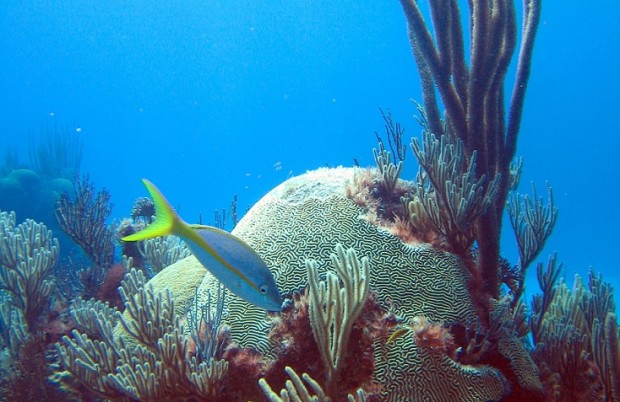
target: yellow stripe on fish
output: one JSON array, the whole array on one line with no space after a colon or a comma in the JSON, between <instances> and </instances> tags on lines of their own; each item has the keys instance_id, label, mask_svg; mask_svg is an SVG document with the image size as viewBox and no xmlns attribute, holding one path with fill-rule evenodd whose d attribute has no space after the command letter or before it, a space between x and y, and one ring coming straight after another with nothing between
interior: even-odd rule
<instances>
[{"instance_id":1,"label":"yellow stripe on fish","mask_svg":"<svg viewBox=\"0 0 620 402\"><path fill-rule=\"evenodd\" d=\"M203 266L208 270L232 292L250 303L270 311L280 311L282 303L281 297L273 276L265 263L255 251L241 239L227 232L212 226L198 225L189 225L180 218L157 187L147 179L142 180L153 199L156 213L154 222L144 229L134 234L122 238L123 241L138 241L161 236L176 235L183 239L192 253Z\"/></svg>"}]
</instances>

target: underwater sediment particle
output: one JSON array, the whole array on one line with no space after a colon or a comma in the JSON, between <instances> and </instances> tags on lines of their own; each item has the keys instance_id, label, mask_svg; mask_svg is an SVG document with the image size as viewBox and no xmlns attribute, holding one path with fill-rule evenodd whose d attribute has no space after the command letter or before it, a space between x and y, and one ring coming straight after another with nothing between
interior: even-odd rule
<instances>
[{"instance_id":1,"label":"underwater sediment particle","mask_svg":"<svg viewBox=\"0 0 620 402\"><path fill-rule=\"evenodd\" d=\"M371 265L370 289L376 293L378 305L408 323L415 317L422 315L435 322L455 323L466 325L479 320L467 288L469 272L458 257L423 244L417 245L406 244L386 230L378 227L365 218L367 212L346 197L346 186L353 181L355 169L349 168L330 169L319 169L288 180L275 188L264 197L240 220L233 233L249 244L265 261L272 272L282 295L289 295L303 291L308 282L305 260L312 259L318 262L319 275L323 275L330 266L330 256L337 242L347 248L354 248L360 257L368 257ZM373 381L381 391L381 400L457 400L478 401L499 399L504 391L503 376L495 369L484 366L463 366L446 357L427 356L405 340L385 346L386 339L377 338L375 342L376 369ZM272 318L266 312L229 293L226 300L228 313L224 321L230 328L232 340L242 347L255 349L268 358L275 359L281 346L268 337ZM197 292L204 296L210 288L213 295L217 285L211 275L206 275ZM188 257L161 272L193 264L199 264L194 257ZM457 393L437 394L446 388L446 382L461 388ZM188 299L194 296L194 288L176 283L174 287L189 294ZM167 285L164 281L157 280L158 287Z\"/></svg>"}]
</instances>

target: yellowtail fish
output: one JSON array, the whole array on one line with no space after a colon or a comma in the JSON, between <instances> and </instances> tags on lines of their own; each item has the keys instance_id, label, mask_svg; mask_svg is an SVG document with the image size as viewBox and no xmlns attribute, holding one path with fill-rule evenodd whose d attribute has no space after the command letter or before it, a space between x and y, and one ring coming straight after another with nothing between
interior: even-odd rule
<instances>
[{"instance_id":1,"label":"yellowtail fish","mask_svg":"<svg viewBox=\"0 0 620 402\"><path fill-rule=\"evenodd\" d=\"M239 238L225 231L212 226L198 225L191 225L183 221L176 213L156 186L148 180L142 179L153 200L156 213L154 222L144 229L134 234L122 238L123 241L137 241L167 235L176 235L183 239L196 259L232 292L252 304L270 311L280 311L282 307L282 300L273 276L269 270L266 264L252 248Z\"/></svg>"}]
</instances>

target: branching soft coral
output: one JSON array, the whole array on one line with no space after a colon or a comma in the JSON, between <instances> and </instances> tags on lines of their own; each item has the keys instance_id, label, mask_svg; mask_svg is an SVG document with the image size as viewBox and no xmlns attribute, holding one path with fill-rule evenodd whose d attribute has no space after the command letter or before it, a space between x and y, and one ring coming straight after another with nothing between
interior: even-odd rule
<instances>
[{"instance_id":1,"label":"branching soft coral","mask_svg":"<svg viewBox=\"0 0 620 402\"><path fill-rule=\"evenodd\" d=\"M317 345L313 337L308 335L312 332L308 312L308 302L307 293L293 295L293 302L280 315L270 334L270 339L281 345L280 351L276 359L265 374L264 378L271 384L278 387L283 387L287 379L285 375L285 367L290 367L309 374L314 378L324 378L324 368ZM376 300L376 295L371 292L367 298L361 312L353 325L349 340L349 348L348 355L343 364L343 372L348 373L340 379L339 388L348 392L353 392L360 387L372 394L375 386L372 382L372 378L375 367L374 340L381 337L386 337L391 328L397 323L393 314L387 312L379 306ZM230 371L235 363L231 363Z\"/></svg>"},{"instance_id":2,"label":"branching soft coral","mask_svg":"<svg viewBox=\"0 0 620 402\"><path fill-rule=\"evenodd\" d=\"M73 317L80 328L86 328L90 335L74 330L71 337L66 336L56 346L61 364L76 383L80 384L94 394L110 399L161 400L185 400L196 398L203 400L220 400L220 382L226 374L228 363L224 360L201 361L195 357L189 358L187 352L188 338L180 324L179 317L174 314L174 305L170 292L156 292L148 285L142 273L132 269L122 283L121 294L126 306L125 313L121 315L118 311L101 302L76 300L71 310ZM115 324L119 330L121 325L128 335L122 342L114 334ZM71 383L61 382L68 387Z\"/></svg>"}]
</instances>

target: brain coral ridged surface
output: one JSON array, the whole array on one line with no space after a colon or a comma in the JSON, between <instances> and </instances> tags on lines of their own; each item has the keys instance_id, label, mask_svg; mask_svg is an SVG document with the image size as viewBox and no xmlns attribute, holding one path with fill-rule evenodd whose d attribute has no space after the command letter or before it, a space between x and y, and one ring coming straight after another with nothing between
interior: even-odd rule
<instances>
[{"instance_id":1,"label":"brain coral ridged surface","mask_svg":"<svg viewBox=\"0 0 620 402\"><path fill-rule=\"evenodd\" d=\"M257 203L238 224L233 233L247 242L265 261L274 274L279 288L284 295L302 290L307 284L306 259L314 259L320 263L320 273L331 267L329 262L336 243L355 249L360 257L368 257L371 265L370 289L376 293L379 304L407 322L417 315L425 315L430 321L466 324L478 320L466 284L469 273L457 257L422 245L415 247L405 244L388 232L375 226L365 219L363 210L345 196L345 186L353 179L354 169L337 168L333 169L320 169L288 180L273 190ZM502 375L494 369L463 366L446 357L442 358L420 354L410 338L385 346L385 339L375 340L376 369L374 381L380 385L383 400L460 400L477 401L500 399L503 389ZM279 345L270 343L267 336L270 324L265 312L230 294L227 301L228 317L232 338L242 346L256 349L268 356L275 356ZM207 288L213 289L214 281L209 274L202 283L198 294L205 294ZM448 382L454 387L445 387ZM454 388L462 388L457 393ZM442 394L442 389L450 392Z\"/></svg>"},{"instance_id":2,"label":"brain coral ridged surface","mask_svg":"<svg viewBox=\"0 0 620 402\"><path fill-rule=\"evenodd\" d=\"M434 321L464 322L477 319L466 285L469 274L458 258L425 246L414 247L404 244L397 238L385 230L379 229L365 219L363 210L345 196L345 187L347 180L352 180L353 169L338 168L313 171L287 181L270 192L257 203L239 223L233 233L243 239L258 252L273 272L280 290L284 293L300 290L307 285L306 259L319 261L321 272L331 268L330 257L336 243L340 243L346 248L354 248L360 257L368 257L371 264L371 289L378 293L378 301L385 307L391 306L393 312L398 316L409 319L421 314Z\"/></svg>"},{"instance_id":3,"label":"brain coral ridged surface","mask_svg":"<svg viewBox=\"0 0 620 402\"><path fill-rule=\"evenodd\" d=\"M435 353L419 349L412 338L402 338L397 341L395 347L390 347L385 355L381 353L375 354L378 360L376 378L389 378L382 388L382 394L386 401L457 401L462 402L495 401L500 399L505 392L507 383L502 374L496 369L486 366L472 366L462 365L452 360L444 354Z\"/></svg>"}]
</instances>

